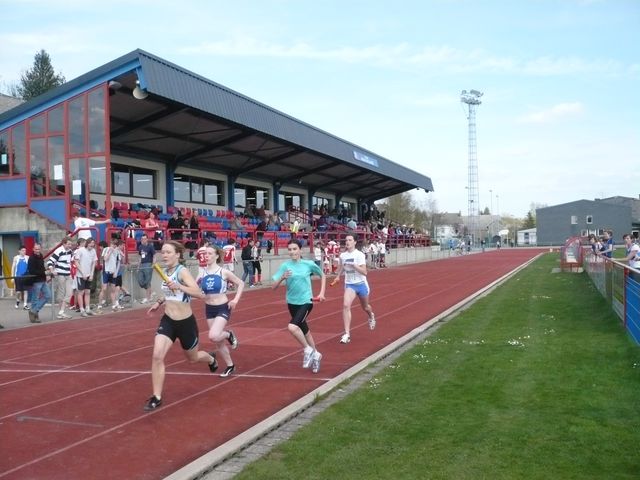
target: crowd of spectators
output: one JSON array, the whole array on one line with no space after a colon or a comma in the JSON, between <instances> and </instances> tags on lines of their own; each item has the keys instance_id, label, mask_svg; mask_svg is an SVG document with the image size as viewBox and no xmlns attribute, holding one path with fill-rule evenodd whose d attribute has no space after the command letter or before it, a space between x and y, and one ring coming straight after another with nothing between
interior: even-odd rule
<instances>
[{"instance_id":1,"label":"crowd of spectators","mask_svg":"<svg viewBox=\"0 0 640 480\"><path fill-rule=\"evenodd\" d=\"M267 232L284 232L306 239L311 235L317 238L326 232L353 232L372 239L381 240L391 248L397 245L412 245L418 236L414 226L395 223L387 220L384 211L379 211L375 205L363 209L358 220L350 209L344 206L330 210L324 205L314 206L312 213L293 208L285 212L270 212L263 206L250 205L240 211L209 210L169 207L167 213L162 212L162 207L137 204L136 208L114 208L112 216L117 228L127 229L128 235L136 240L144 232L158 249L164 239L178 240L190 251L196 250L203 239L215 242L219 236L222 242L228 238L229 232L241 239L254 238L261 243ZM273 235L268 235L269 241L264 244L272 242ZM265 245L269 251L270 245Z\"/></svg>"}]
</instances>

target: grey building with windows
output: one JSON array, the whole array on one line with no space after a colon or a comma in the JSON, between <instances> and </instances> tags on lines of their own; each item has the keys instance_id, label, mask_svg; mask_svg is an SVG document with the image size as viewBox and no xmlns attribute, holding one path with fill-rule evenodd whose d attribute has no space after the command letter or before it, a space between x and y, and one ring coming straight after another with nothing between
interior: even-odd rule
<instances>
[{"instance_id":1,"label":"grey building with windows","mask_svg":"<svg viewBox=\"0 0 640 480\"><path fill-rule=\"evenodd\" d=\"M612 230L615 243L621 243L623 233L632 233L637 237L640 230L640 199L618 196L601 199L587 200L580 200L564 204L536 209L537 241L538 245L562 245L567 238L578 236L585 237L592 233L600 236L604 230Z\"/></svg>"}]
</instances>

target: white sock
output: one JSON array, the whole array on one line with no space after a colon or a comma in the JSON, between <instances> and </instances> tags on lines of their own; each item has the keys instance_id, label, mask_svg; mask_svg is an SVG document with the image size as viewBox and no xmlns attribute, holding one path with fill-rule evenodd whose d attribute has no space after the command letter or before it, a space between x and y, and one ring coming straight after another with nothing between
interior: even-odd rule
<instances>
[{"instance_id":1,"label":"white sock","mask_svg":"<svg viewBox=\"0 0 640 480\"><path fill-rule=\"evenodd\" d=\"M306 348L305 346L304 352L307 353L311 353L315 350L312 347L308 346Z\"/></svg>"}]
</instances>

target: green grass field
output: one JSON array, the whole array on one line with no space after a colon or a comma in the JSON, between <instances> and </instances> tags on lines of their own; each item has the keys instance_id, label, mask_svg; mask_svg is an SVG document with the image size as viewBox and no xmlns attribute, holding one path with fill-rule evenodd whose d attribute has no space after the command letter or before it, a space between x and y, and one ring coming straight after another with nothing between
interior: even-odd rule
<instances>
[{"instance_id":1,"label":"green grass field","mask_svg":"<svg viewBox=\"0 0 640 480\"><path fill-rule=\"evenodd\" d=\"M558 264L558 254L546 254L526 269L444 325L399 358L353 394L319 414L314 421L263 458L247 467L237 478L244 479L606 479L640 479L640 347L634 344L585 274L550 273Z\"/></svg>"}]
</instances>

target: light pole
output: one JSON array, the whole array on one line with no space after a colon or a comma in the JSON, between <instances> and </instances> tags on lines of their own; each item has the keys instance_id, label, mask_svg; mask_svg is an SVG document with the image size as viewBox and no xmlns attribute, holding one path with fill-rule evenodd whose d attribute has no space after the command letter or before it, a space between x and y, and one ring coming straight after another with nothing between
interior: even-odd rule
<instances>
[{"instance_id":1,"label":"light pole","mask_svg":"<svg viewBox=\"0 0 640 480\"><path fill-rule=\"evenodd\" d=\"M471 231L477 234L478 224L478 213L477 211L480 207L480 203L478 185L478 167L476 137L476 127L475 116L476 108L482 103L480 99L484 94L476 90L465 91L464 89L461 93L461 102L467 105L468 109L468 158L468 214L471 227Z\"/></svg>"}]
</instances>

